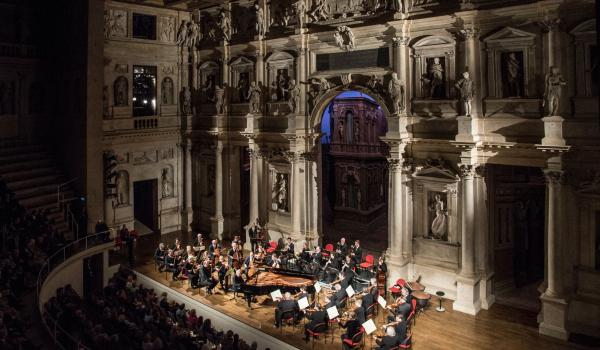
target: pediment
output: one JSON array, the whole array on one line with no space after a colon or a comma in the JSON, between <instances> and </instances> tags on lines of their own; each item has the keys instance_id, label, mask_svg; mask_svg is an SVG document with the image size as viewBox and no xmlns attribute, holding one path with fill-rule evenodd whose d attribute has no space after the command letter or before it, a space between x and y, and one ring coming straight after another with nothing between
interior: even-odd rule
<instances>
[{"instance_id":1,"label":"pediment","mask_svg":"<svg viewBox=\"0 0 600 350\"><path fill-rule=\"evenodd\" d=\"M219 69L220 67L220 65L214 61L204 61L199 67L199 69Z\"/></svg>"},{"instance_id":2,"label":"pediment","mask_svg":"<svg viewBox=\"0 0 600 350\"><path fill-rule=\"evenodd\" d=\"M240 57L234 59L230 64L232 66L234 66L251 65L255 63L250 59L244 56L240 56Z\"/></svg>"},{"instance_id":3,"label":"pediment","mask_svg":"<svg viewBox=\"0 0 600 350\"><path fill-rule=\"evenodd\" d=\"M268 62L279 61L293 60L295 58L290 54L289 53L282 51L278 51L280 52L275 52L270 55L267 59L266 61Z\"/></svg>"},{"instance_id":4,"label":"pediment","mask_svg":"<svg viewBox=\"0 0 600 350\"><path fill-rule=\"evenodd\" d=\"M428 36L419 40L413 44L413 48L417 49L422 48L420 49L425 48L437 46L449 45L453 45L456 43L455 42L452 38L443 36Z\"/></svg>"},{"instance_id":5,"label":"pediment","mask_svg":"<svg viewBox=\"0 0 600 350\"><path fill-rule=\"evenodd\" d=\"M596 19L594 18L589 20L588 20L581 23L571 30L570 33L572 35L577 36L589 34L596 34Z\"/></svg>"},{"instance_id":6,"label":"pediment","mask_svg":"<svg viewBox=\"0 0 600 350\"><path fill-rule=\"evenodd\" d=\"M532 41L536 39L536 34L528 32L518 29L510 27L505 27L490 35L483 40L485 42L492 42L515 41L519 41L528 40Z\"/></svg>"},{"instance_id":7,"label":"pediment","mask_svg":"<svg viewBox=\"0 0 600 350\"><path fill-rule=\"evenodd\" d=\"M434 178L438 179L455 181L459 179L458 174L451 169L443 166L434 166L427 165L423 166L416 166L414 174L413 172L413 177L419 177Z\"/></svg>"}]
</instances>

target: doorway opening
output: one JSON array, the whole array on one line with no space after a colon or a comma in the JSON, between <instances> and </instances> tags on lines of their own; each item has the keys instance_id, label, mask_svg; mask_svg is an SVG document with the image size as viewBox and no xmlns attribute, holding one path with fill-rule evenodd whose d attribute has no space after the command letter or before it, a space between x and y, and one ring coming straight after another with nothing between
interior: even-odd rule
<instances>
[{"instance_id":1,"label":"doorway opening","mask_svg":"<svg viewBox=\"0 0 600 350\"><path fill-rule=\"evenodd\" d=\"M359 91L345 91L336 96L324 110L321 122L322 139L320 143L321 155L321 187L323 195L321 204L323 243L334 243L344 236L350 245L356 240L360 240L363 247L369 251L382 252L387 248L388 238L387 207L388 197L388 179L387 162L388 146L379 139L387 132L387 123L383 110L373 98Z\"/></svg>"},{"instance_id":2,"label":"doorway opening","mask_svg":"<svg viewBox=\"0 0 600 350\"><path fill-rule=\"evenodd\" d=\"M494 264L494 279L496 302L531 311L539 311L540 307L538 287L543 282L544 276L545 196L545 181L541 168L494 165L490 168L488 180L490 200L490 232L492 232Z\"/></svg>"},{"instance_id":3,"label":"doorway opening","mask_svg":"<svg viewBox=\"0 0 600 350\"><path fill-rule=\"evenodd\" d=\"M134 212L135 228L140 235L157 232L159 232L158 219L158 180L156 179L138 181L134 182Z\"/></svg>"}]
</instances>

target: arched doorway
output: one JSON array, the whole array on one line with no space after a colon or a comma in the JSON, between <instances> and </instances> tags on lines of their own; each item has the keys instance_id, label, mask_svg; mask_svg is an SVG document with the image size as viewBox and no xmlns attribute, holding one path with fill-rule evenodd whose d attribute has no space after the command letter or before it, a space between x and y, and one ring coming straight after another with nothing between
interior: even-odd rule
<instances>
[{"instance_id":1,"label":"arched doorway","mask_svg":"<svg viewBox=\"0 0 600 350\"><path fill-rule=\"evenodd\" d=\"M345 90L332 93L322 99L322 107L313 120L319 120L318 129L320 133L319 152L319 177L318 182L320 197L320 234L323 244L337 242L343 236L351 243L358 239L367 251L383 252L387 248L388 234L388 179L387 162L388 146L379 139L387 133L386 110L380 99L360 90Z\"/></svg>"}]
</instances>

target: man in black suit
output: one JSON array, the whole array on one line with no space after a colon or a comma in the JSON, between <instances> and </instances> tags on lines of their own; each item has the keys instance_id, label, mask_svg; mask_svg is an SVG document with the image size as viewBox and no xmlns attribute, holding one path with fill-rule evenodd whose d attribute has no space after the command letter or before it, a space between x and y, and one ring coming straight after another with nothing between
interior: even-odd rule
<instances>
[{"instance_id":1,"label":"man in black suit","mask_svg":"<svg viewBox=\"0 0 600 350\"><path fill-rule=\"evenodd\" d=\"M172 280L177 280L179 275L180 271L177 259L174 254L174 250L170 249L169 250L166 257L165 258L165 268L174 275L172 275Z\"/></svg>"},{"instance_id":2,"label":"man in black suit","mask_svg":"<svg viewBox=\"0 0 600 350\"><path fill-rule=\"evenodd\" d=\"M340 277L342 277L340 284L343 289L345 289L352 284L355 272L351 270L347 270L344 272L340 273Z\"/></svg>"},{"instance_id":3,"label":"man in black suit","mask_svg":"<svg viewBox=\"0 0 600 350\"><path fill-rule=\"evenodd\" d=\"M154 258L156 263L158 267L159 272L162 272L164 268L165 264L165 258L167 254L167 251L164 243L160 243L158 248L155 251Z\"/></svg>"},{"instance_id":4,"label":"man in black suit","mask_svg":"<svg viewBox=\"0 0 600 350\"><path fill-rule=\"evenodd\" d=\"M407 325L405 320L401 314L397 314L399 315L396 315L395 321L398 322L395 327L395 330L397 338L400 343L403 343L406 338L407 330Z\"/></svg>"},{"instance_id":5,"label":"man in black suit","mask_svg":"<svg viewBox=\"0 0 600 350\"><path fill-rule=\"evenodd\" d=\"M320 309L316 306L317 311L313 312L312 314L307 317L310 321L305 326L305 335L304 339L307 343L310 339L309 337L310 335L309 330L312 332L324 332L327 327L327 315L326 311Z\"/></svg>"},{"instance_id":6,"label":"man in black suit","mask_svg":"<svg viewBox=\"0 0 600 350\"><path fill-rule=\"evenodd\" d=\"M281 326L282 319L285 315L286 318L292 317L296 320L296 314L298 310L298 306L296 301L292 299L290 292L286 292L283 297L278 303L277 307L275 310L275 327L278 328Z\"/></svg>"},{"instance_id":7,"label":"man in black suit","mask_svg":"<svg viewBox=\"0 0 600 350\"><path fill-rule=\"evenodd\" d=\"M335 250L343 257L345 257L347 253L348 249L345 238L343 236L337 244L336 243L336 248Z\"/></svg>"},{"instance_id":8,"label":"man in black suit","mask_svg":"<svg viewBox=\"0 0 600 350\"><path fill-rule=\"evenodd\" d=\"M251 309L251 307L252 295L246 290L245 286L245 282L242 275L242 271L241 269L237 269L234 274L233 281L232 290L237 293L243 293L245 298L247 302L248 307Z\"/></svg>"},{"instance_id":9,"label":"man in black suit","mask_svg":"<svg viewBox=\"0 0 600 350\"><path fill-rule=\"evenodd\" d=\"M362 253L362 248L360 245L360 241L356 240L351 250L351 256L353 260L355 265L359 265L362 261L362 257L363 251Z\"/></svg>"},{"instance_id":10,"label":"man in black suit","mask_svg":"<svg viewBox=\"0 0 600 350\"><path fill-rule=\"evenodd\" d=\"M199 285L203 287L207 287L207 294L211 295L213 288L217 285L217 281L212 278L211 269L208 260L205 260L199 272Z\"/></svg>"},{"instance_id":11,"label":"man in black suit","mask_svg":"<svg viewBox=\"0 0 600 350\"><path fill-rule=\"evenodd\" d=\"M399 304L396 307L394 313L389 315L388 318L388 322L393 322L395 317L394 315L402 315L403 319L406 320L410 314L412 308L411 304L407 303L402 297L397 299Z\"/></svg>"},{"instance_id":12,"label":"man in black suit","mask_svg":"<svg viewBox=\"0 0 600 350\"><path fill-rule=\"evenodd\" d=\"M394 327L388 326L386 329L386 334L387 335L382 338L377 340L376 343L380 346L376 349L378 350L389 350L395 347L399 344L399 341L395 331Z\"/></svg>"},{"instance_id":13,"label":"man in black suit","mask_svg":"<svg viewBox=\"0 0 600 350\"><path fill-rule=\"evenodd\" d=\"M295 250L294 243L293 243L291 238L289 236L287 239L287 248L285 252L287 254L295 255Z\"/></svg>"},{"instance_id":14,"label":"man in black suit","mask_svg":"<svg viewBox=\"0 0 600 350\"><path fill-rule=\"evenodd\" d=\"M340 308L346 303L347 295L346 291L344 290L340 284L337 284L333 287L335 288L335 293L332 299L335 301L335 305L339 308Z\"/></svg>"},{"instance_id":15,"label":"man in black suit","mask_svg":"<svg viewBox=\"0 0 600 350\"><path fill-rule=\"evenodd\" d=\"M360 332L361 323L357 319L354 311L350 311L348 314L348 319L344 322L340 322L340 326L345 329L346 329L346 333L342 334L341 337L343 348L345 350L350 350L352 347L343 341L346 339L353 340L353 338L356 334ZM355 339L358 340L360 339Z\"/></svg>"},{"instance_id":16,"label":"man in black suit","mask_svg":"<svg viewBox=\"0 0 600 350\"><path fill-rule=\"evenodd\" d=\"M365 322L366 320L366 314L365 309L362 305L362 301L361 299L357 299L356 301L355 299L355 305L354 312L356 316L357 321L361 324Z\"/></svg>"}]
</instances>

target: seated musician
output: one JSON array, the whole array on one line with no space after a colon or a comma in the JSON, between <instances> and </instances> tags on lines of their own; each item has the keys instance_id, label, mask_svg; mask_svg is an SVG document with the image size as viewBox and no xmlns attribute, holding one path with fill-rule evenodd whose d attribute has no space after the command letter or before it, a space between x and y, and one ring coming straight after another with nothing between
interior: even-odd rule
<instances>
[{"instance_id":1,"label":"seated musician","mask_svg":"<svg viewBox=\"0 0 600 350\"><path fill-rule=\"evenodd\" d=\"M155 251L154 256L155 261L158 266L159 273L160 272L162 272L164 268L165 264L165 258L167 254L167 251L164 243L160 243L158 247Z\"/></svg>"},{"instance_id":2,"label":"seated musician","mask_svg":"<svg viewBox=\"0 0 600 350\"><path fill-rule=\"evenodd\" d=\"M321 310L317 304L315 306L316 311L306 317L310 320L304 327L305 329L305 335L304 339L307 343L310 339L308 330L314 332L320 330L324 330L327 324L327 314L325 310ZM318 329L320 324L325 324L325 326L322 326L321 329Z\"/></svg>"},{"instance_id":3,"label":"seated musician","mask_svg":"<svg viewBox=\"0 0 600 350\"><path fill-rule=\"evenodd\" d=\"M311 255L310 250L308 244L309 243L305 241L303 244L302 252L300 254L300 259L302 259L304 261L310 261Z\"/></svg>"},{"instance_id":4,"label":"seated musician","mask_svg":"<svg viewBox=\"0 0 600 350\"><path fill-rule=\"evenodd\" d=\"M340 282L339 282L342 288L345 289L352 284L353 279L355 274L353 270L348 269L343 272L340 272L339 277L340 275Z\"/></svg>"},{"instance_id":5,"label":"seated musician","mask_svg":"<svg viewBox=\"0 0 600 350\"><path fill-rule=\"evenodd\" d=\"M251 251L244 261L244 267L246 270L250 268L250 267L254 265L255 257L254 253Z\"/></svg>"},{"instance_id":6,"label":"seated musician","mask_svg":"<svg viewBox=\"0 0 600 350\"><path fill-rule=\"evenodd\" d=\"M275 252L271 255L270 259L269 266L273 268L281 268L281 259L278 253L276 252Z\"/></svg>"},{"instance_id":7,"label":"seated musician","mask_svg":"<svg viewBox=\"0 0 600 350\"><path fill-rule=\"evenodd\" d=\"M201 233L198 233L193 245L195 251L198 252L202 250L204 250L204 241L203 237Z\"/></svg>"},{"instance_id":8,"label":"seated musician","mask_svg":"<svg viewBox=\"0 0 600 350\"><path fill-rule=\"evenodd\" d=\"M386 329L386 334L383 338L375 340L378 346L377 350L388 350L396 347L399 343L399 341L395 331L394 327L388 326Z\"/></svg>"},{"instance_id":9,"label":"seated musician","mask_svg":"<svg viewBox=\"0 0 600 350\"><path fill-rule=\"evenodd\" d=\"M266 255L266 252L263 246L258 245L256 250L256 254L254 256L255 261L259 263L263 263L265 259Z\"/></svg>"},{"instance_id":10,"label":"seated musician","mask_svg":"<svg viewBox=\"0 0 600 350\"><path fill-rule=\"evenodd\" d=\"M207 292L210 296L212 293L212 291L217 284L217 281L214 280L212 276L211 271L210 265L208 260L205 260L202 265L199 272L199 286L202 287L207 287Z\"/></svg>"},{"instance_id":11,"label":"seated musician","mask_svg":"<svg viewBox=\"0 0 600 350\"><path fill-rule=\"evenodd\" d=\"M351 248L351 252L350 255L355 265L359 265L362 261L362 247L360 246L360 242L359 240L355 240L354 244Z\"/></svg>"},{"instance_id":12,"label":"seated musician","mask_svg":"<svg viewBox=\"0 0 600 350\"><path fill-rule=\"evenodd\" d=\"M361 324L365 322L366 320L366 313L365 308L364 308L362 303L362 299L356 299L354 303L354 312L356 316L356 318L359 322Z\"/></svg>"},{"instance_id":13,"label":"seated musician","mask_svg":"<svg viewBox=\"0 0 600 350\"><path fill-rule=\"evenodd\" d=\"M396 325L395 326L396 335L400 343L402 343L405 341L407 332L407 326L406 321L403 317L402 314L397 314L395 318Z\"/></svg>"},{"instance_id":14,"label":"seated musician","mask_svg":"<svg viewBox=\"0 0 600 350\"><path fill-rule=\"evenodd\" d=\"M299 311L297 302L294 300L289 292L286 292L281 300L279 300L275 309L275 327L278 328L281 326L283 316L292 317L296 320L297 316L297 312Z\"/></svg>"},{"instance_id":15,"label":"seated musician","mask_svg":"<svg viewBox=\"0 0 600 350\"><path fill-rule=\"evenodd\" d=\"M239 247L238 243L234 241L231 245L231 248L228 253L228 259L229 263L231 266L235 266L234 262L235 263L241 263L242 255L241 249Z\"/></svg>"},{"instance_id":16,"label":"seated musician","mask_svg":"<svg viewBox=\"0 0 600 350\"><path fill-rule=\"evenodd\" d=\"M187 245L185 251L184 255L183 253L182 255L184 259L188 259L189 257L197 255L196 254L196 253L192 247L191 245Z\"/></svg>"},{"instance_id":17,"label":"seated musician","mask_svg":"<svg viewBox=\"0 0 600 350\"><path fill-rule=\"evenodd\" d=\"M322 254L321 248L318 246L317 246L311 257L312 261L320 265L322 264L323 255Z\"/></svg>"},{"instance_id":18,"label":"seated musician","mask_svg":"<svg viewBox=\"0 0 600 350\"><path fill-rule=\"evenodd\" d=\"M287 240L286 248L285 253L290 255L294 255L295 253L295 249L294 244L292 241L291 237L288 237Z\"/></svg>"},{"instance_id":19,"label":"seated musician","mask_svg":"<svg viewBox=\"0 0 600 350\"><path fill-rule=\"evenodd\" d=\"M235 235L232 241L232 243L234 242L239 246L237 247L242 247L243 245L243 241L242 243L241 236L239 235Z\"/></svg>"},{"instance_id":20,"label":"seated musician","mask_svg":"<svg viewBox=\"0 0 600 350\"><path fill-rule=\"evenodd\" d=\"M338 243L336 245L335 250L344 257L347 255L348 247L346 243L346 241L344 237L342 237Z\"/></svg>"},{"instance_id":21,"label":"seated musician","mask_svg":"<svg viewBox=\"0 0 600 350\"><path fill-rule=\"evenodd\" d=\"M401 288L401 295L406 302L407 303L410 305L412 301L413 297L412 295L412 291L407 284Z\"/></svg>"},{"instance_id":22,"label":"seated musician","mask_svg":"<svg viewBox=\"0 0 600 350\"><path fill-rule=\"evenodd\" d=\"M355 270L355 263L351 256L349 255L347 255L344 260L344 262L342 265L341 271L346 272Z\"/></svg>"},{"instance_id":23,"label":"seated musician","mask_svg":"<svg viewBox=\"0 0 600 350\"><path fill-rule=\"evenodd\" d=\"M362 305L367 309L372 305L376 303L379 295L379 292L377 288L377 282L376 278L371 278L369 287L370 289L368 293L363 296L362 301Z\"/></svg>"},{"instance_id":24,"label":"seated musician","mask_svg":"<svg viewBox=\"0 0 600 350\"><path fill-rule=\"evenodd\" d=\"M221 288L222 289L224 290L225 294L226 294L229 288L229 281L228 274L231 268L227 260L222 256L220 256L215 268L217 271Z\"/></svg>"},{"instance_id":25,"label":"seated musician","mask_svg":"<svg viewBox=\"0 0 600 350\"><path fill-rule=\"evenodd\" d=\"M236 269L233 277L233 281L232 290L237 293L244 293L244 296L247 302L248 307L251 308L251 304L252 298L251 294L246 290L245 285L245 281L242 275L242 270L240 269Z\"/></svg>"},{"instance_id":26,"label":"seated musician","mask_svg":"<svg viewBox=\"0 0 600 350\"><path fill-rule=\"evenodd\" d=\"M348 314L348 318L344 321L340 321L340 326L347 331L341 335L342 344L344 350L349 350L353 348L345 342L344 344L344 339L348 339L352 340L355 335L360 332L361 324L357 319L354 311L350 311Z\"/></svg>"},{"instance_id":27,"label":"seated musician","mask_svg":"<svg viewBox=\"0 0 600 350\"><path fill-rule=\"evenodd\" d=\"M187 272L191 287L194 289L198 288L199 283L200 267L195 256L190 256L192 257L189 257L186 264L184 268Z\"/></svg>"},{"instance_id":28,"label":"seated musician","mask_svg":"<svg viewBox=\"0 0 600 350\"><path fill-rule=\"evenodd\" d=\"M172 249L173 250L175 255L177 256L181 255L185 252L185 248L183 246L181 242L177 237L173 246Z\"/></svg>"},{"instance_id":29,"label":"seated musician","mask_svg":"<svg viewBox=\"0 0 600 350\"><path fill-rule=\"evenodd\" d=\"M217 241L218 240L212 240L210 245L208 249L209 251L209 256L212 260L214 257L215 251L219 249L220 249L220 247Z\"/></svg>"},{"instance_id":30,"label":"seated musician","mask_svg":"<svg viewBox=\"0 0 600 350\"><path fill-rule=\"evenodd\" d=\"M388 322L393 322L395 315L402 314L403 319L407 319L412 309L411 304L407 303L403 297L400 297L392 304L385 307L389 310Z\"/></svg>"},{"instance_id":31,"label":"seated musician","mask_svg":"<svg viewBox=\"0 0 600 350\"><path fill-rule=\"evenodd\" d=\"M347 298L347 294L346 292L339 283L334 285L335 293L332 298L335 302L335 305L339 308L341 308L345 303Z\"/></svg>"},{"instance_id":32,"label":"seated musician","mask_svg":"<svg viewBox=\"0 0 600 350\"><path fill-rule=\"evenodd\" d=\"M165 258L165 266L166 270L172 273L172 278L174 281L178 280L178 276L180 273L179 263L178 259L175 255L174 251L171 249L169 249L166 257Z\"/></svg>"}]
</instances>

